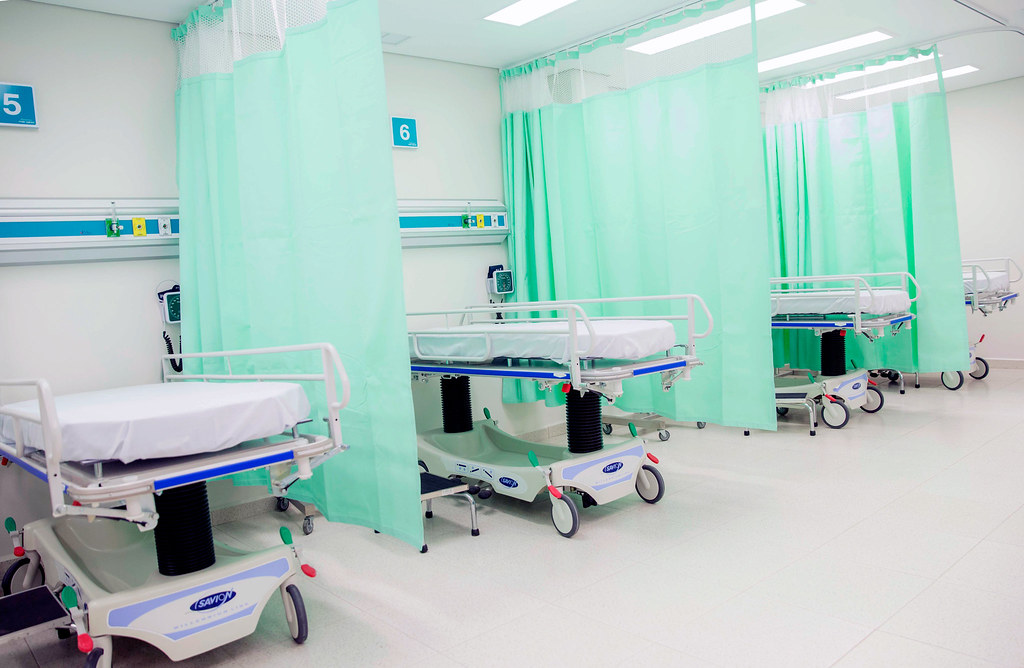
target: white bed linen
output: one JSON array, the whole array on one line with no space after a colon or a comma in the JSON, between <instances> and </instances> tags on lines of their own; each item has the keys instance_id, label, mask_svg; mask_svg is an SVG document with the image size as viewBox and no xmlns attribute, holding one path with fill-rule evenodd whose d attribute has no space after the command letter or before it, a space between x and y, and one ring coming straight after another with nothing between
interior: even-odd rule
<instances>
[{"instance_id":1,"label":"white bed linen","mask_svg":"<svg viewBox=\"0 0 1024 668\"><path fill-rule=\"evenodd\" d=\"M128 463L135 460L182 456L222 450L247 441L283 433L309 415L310 405L302 387L294 383L270 382L233 382L227 383L175 382L127 387L55 397L54 401L62 438L62 461L119 460ZM42 426L22 420L23 435L27 448L43 449ZM6 443L14 443L13 418L4 414L0 419L0 436ZM38 401L31 400L8 405L38 415Z\"/></svg>"},{"instance_id":2,"label":"white bed linen","mask_svg":"<svg viewBox=\"0 0 1024 668\"><path fill-rule=\"evenodd\" d=\"M488 360L498 357L540 359L552 360L563 364L570 360L569 330L565 322L558 323L505 321L432 329L418 335L419 351L425 356L435 358L479 358L486 354L488 337L492 343ZM603 359L635 360L666 351L677 343L675 330L671 322L662 320L593 320L594 346L587 354L586 358ZM577 322L577 350L582 352L590 346L590 336L583 322ZM410 334L410 357L417 358L415 343Z\"/></svg>"},{"instance_id":3,"label":"white bed linen","mask_svg":"<svg viewBox=\"0 0 1024 668\"><path fill-rule=\"evenodd\" d=\"M812 291L772 296L773 315L820 314L850 314L856 312L858 300L855 291L851 289L832 291ZM865 289L860 292L860 312L867 314L887 315L908 312L911 305L909 294L905 290L886 288L873 288L870 295Z\"/></svg>"},{"instance_id":4,"label":"white bed linen","mask_svg":"<svg viewBox=\"0 0 1024 668\"><path fill-rule=\"evenodd\" d=\"M975 281L973 274L970 270L964 269L963 274L964 286L966 295L972 294L975 288L980 292L1005 292L1009 291L1010 281L1008 272L1002 271L987 271L987 280L985 275L979 270Z\"/></svg>"}]
</instances>

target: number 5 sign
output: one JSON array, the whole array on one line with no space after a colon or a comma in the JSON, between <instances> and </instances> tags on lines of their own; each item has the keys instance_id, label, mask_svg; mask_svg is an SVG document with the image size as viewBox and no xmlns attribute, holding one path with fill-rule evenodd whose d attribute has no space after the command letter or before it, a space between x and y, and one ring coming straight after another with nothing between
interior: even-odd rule
<instances>
[{"instance_id":1,"label":"number 5 sign","mask_svg":"<svg viewBox=\"0 0 1024 668\"><path fill-rule=\"evenodd\" d=\"M415 119L408 118L392 117L393 147L418 148L418 143L417 132Z\"/></svg>"},{"instance_id":2,"label":"number 5 sign","mask_svg":"<svg viewBox=\"0 0 1024 668\"><path fill-rule=\"evenodd\" d=\"M37 127L36 109L35 109L33 88L30 86L6 83L0 82L0 125L10 125L22 127Z\"/></svg>"}]
</instances>

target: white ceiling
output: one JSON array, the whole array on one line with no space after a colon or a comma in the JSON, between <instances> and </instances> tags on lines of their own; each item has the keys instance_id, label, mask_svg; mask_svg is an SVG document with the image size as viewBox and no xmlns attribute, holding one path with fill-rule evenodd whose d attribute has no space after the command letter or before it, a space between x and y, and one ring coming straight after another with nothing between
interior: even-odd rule
<instances>
[{"instance_id":1,"label":"white ceiling","mask_svg":"<svg viewBox=\"0 0 1024 668\"><path fill-rule=\"evenodd\" d=\"M695 1L686 0L580 0L520 28L481 20L513 0L379 0L382 32L410 36L399 45L384 45L388 52L491 67L514 65ZM894 52L913 46L926 46L948 35L999 28L998 24L952 0L804 0L808 6L758 23L759 58L769 58L872 30L881 30L893 35L891 40L853 52L842 53L837 60L810 63L815 71L856 59ZM1024 35L1002 31L977 34L940 41L944 69L970 64L980 68L979 72L949 80L947 87L953 90L1024 75ZM58 5L178 23L200 2L196 0L35 0ZM972 4L1012 25L1024 26L1024 0L969 0ZM806 72L807 64L771 73L773 79Z\"/></svg>"}]
</instances>

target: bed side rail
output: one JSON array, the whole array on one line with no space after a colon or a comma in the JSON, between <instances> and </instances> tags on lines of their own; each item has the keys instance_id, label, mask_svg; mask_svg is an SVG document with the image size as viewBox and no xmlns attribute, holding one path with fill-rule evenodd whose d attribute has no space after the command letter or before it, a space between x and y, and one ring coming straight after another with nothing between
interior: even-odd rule
<instances>
[{"instance_id":1,"label":"bed side rail","mask_svg":"<svg viewBox=\"0 0 1024 668\"><path fill-rule=\"evenodd\" d=\"M634 297L522 302L480 305L457 309L406 313L408 317L444 316L445 328L482 322L493 322L497 314L516 314L514 322L543 322L555 325L564 324L569 340L569 371L573 386L580 386L580 360L590 354L595 342L594 320L663 320L687 322L687 338L686 347L688 354L695 355L695 340L711 335L714 324L713 316L702 298L694 294L680 294ZM414 356L424 361L465 362L486 362L492 359L493 344L489 333L439 332L435 329L421 331L411 330L409 336ZM685 314L623 316L589 316L583 305L656 302L685 302ZM436 338L446 336L480 339L484 352L480 355L461 357L426 355L420 348L420 338ZM699 307L708 322L703 332L696 332L696 312ZM582 323L588 335L588 345L583 349L579 342L578 323ZM526 316L520 318L518 314L553 311L557 317Z\"/></svg>"},{"instance_id":2,"label":"bed side rail","mask_svg":"<svg viewBox=\"0 0 1024 668\"><path fill-rule=\"evenodd\" d=\"M351 393L350 382L337 350L329 343L308 344L236 350L164 355L161 359L163 382L172 382L198 380L205 381L311 381L324 383L325 396L328 413L329 433L335 447L345 447L341 438L339 413L349 404ZM231 366L231 358L285 354L306 351L320 351L320 372L284 374L263 373L259 374L234 373ZM174 373L170 362L182 359L224 359L227 373ZM338 400L338 383L339 379L341 396Z\"/></svg>"},{"instance_id":3,"label":"bed side rail","mask_svg":"<svg viewBox=\"0 0 1024 668\"><path fill-rule=\"evenodd\" d=\"M350 383L336 349L331 344L308 344L304 345L229 351L167 355L162 358L164 382L192 380L281 380L303 380L324 382L327 402L329 431L333 453L347 448L341 440L339 413L348 403L350 398ZM0 439L0 454L10 455L23 465L32 467L32 472L46 479L49 489L52 513L56 517L67 515L99 516L138 522L145 530L155 526L155 515L150 508L143 507L144 500L137 497L126 499L126 508L90 508L65 503L64 493L67 486L61 468L63 446L61 430L57 417L53 393L47 381L42 379L0 379L0 387L34 387L39 413L35 413L0 404L0 415L12 417L13 445ZM320 351L320 372L307 374L233 374L230 368L230 358L235 357L299 352L302 351ZM182 358L223 358L227 360L228 374L172 374L169 362ZM45 471L25 456L24 423L39 424L42 430ZM310 477L312 464L307 460L296 462L299 467L299 477ZM340 379L341 399L336 398Z\"/></svg>"},{"instance_id":4,"label":"bed side rail","mask_svg":"<svg viewBox=\"0 0 1024 668\"><path fill-rule=\"evenodd\" d=\"M10 445L0 438L0 452L11 455L23 461L25 453L24 430L24 423L33 423L41 426L45 448L46 480L50 495L51 507L54 517L65 513L64 493L65 487L60 468L63 444L60 426L57 420L53 394L48 382L43 379L0 379L0 389L7 387L34 387L39 413L37 414L16 409L8 405L0 404L0 415L10 416L13 430L14 444Z\"/></svg>"},{"instance_id":5,"label":"bed side rail","mask_svg":"<svg viewBox=\"0 0 1024 668\"><path fill-rule=\"evenodd\" d=\"M1005 272L1010 284L1019 282L1024 276L1024 272L1021 268L1012 258L1006 257L963 259L961 268L963 273L970 272L970 276L965 279L965 291L968 298L967 302L973 310L980 308L979 299L983 301L990 297L998 296L1000 292L992 289L992 280L989 272ZM985 290L978 290L979 278L983 278Z\"/></svg>"},{"instance_id":6,"label":"bed side rail","mask_svg":"<svg viewBox=\"0 0 1024 668\"><path fill-rule=\"evenodd\" d=\"M861 295L866 294L871 302L874 298L874 289L886 287L876 284L881 280L898 279L900 288L908 294L912 303L917 301L920 295L920 285L909 272L874 272L860 274L793 276L770 279L772 301L771 314L773 318L778 314L779 301L776 297L813 292L847 292L852 288L854 292L854 300L856 308L851 314L854 324L854 331L860 333L864 331L862 324L864 311L861 307ZM807 283L830 284L839 284L829 287L788 287L792 284L809 284ZM914 289L911 296L911 284Z\"/></svg>"}]
</instances>

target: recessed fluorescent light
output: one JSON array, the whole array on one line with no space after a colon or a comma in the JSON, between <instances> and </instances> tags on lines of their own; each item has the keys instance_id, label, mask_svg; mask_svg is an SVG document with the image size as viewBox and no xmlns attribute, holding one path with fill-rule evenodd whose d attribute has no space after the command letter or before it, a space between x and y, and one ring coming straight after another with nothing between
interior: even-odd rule
<instances>
[{"instance_id":1,"label":"recessed fluorescent light","mask_svg":"<svg viewBox=\"0 0 1024 668\"><path fill-rule=\"evenodd\" d=\"M521 26L575 2L577 0L520 0L486 17L485 20L497 22L515 26Z\"/></svg>"},{"instance_id":2,"label":"recessed fluorescent light","mask_svg":"<svg viewBox=\"0 0 1024 668\"><path fill-rule=\"evenodd\" d=\"M803 88L813 88L830 85L844 81L868 76L880 72L899 68L927 61L933 60L933 55L921 55L916 57L899 60L890 61L882 65L865 67L865 69L841 73L831 78L825 79L804 85Z\"/></svg>"},{"instance_id":3,"label":"recessed fluorescent light","mask_svg":"<svg viewBox=\"0 0 1024 668\"><path fill-rule=\"evenodd\" d=\"M750 9L742 9L715 17L631 46L628 50L650 55L693 42L746 25L750 23ZM754 5L756 20L764 19L805 6L800 0L765 0Z\"/></svg>"},{"instance_id":4,"label":"recessed fluorescent light","mask_svg":"<svg viewBox=\"0 0 1024 668\"><path fill-rule=\"evenodd\" d=\"M758 63L758 71L761 73L820 58L865 46L890 39L892 36L879 31L874 31L834 42L825 44L775 58L762 61Z\"/></svg>"},{"instance_id":5,"label":"recessed fluorescent light","mask_svg":"<svg viewBox=\"0 0 1024 668\"><path fill-rule=\"evenodd\" d=\"M938 77L938 72L927 75L903 81L874 87L838 96L838 99L846 100L850 100L899 89L927 83L937 81ZM978 71L978 68L969 65L952 69L942 73L944 80Z\"/></svg>"}]
</instances>

